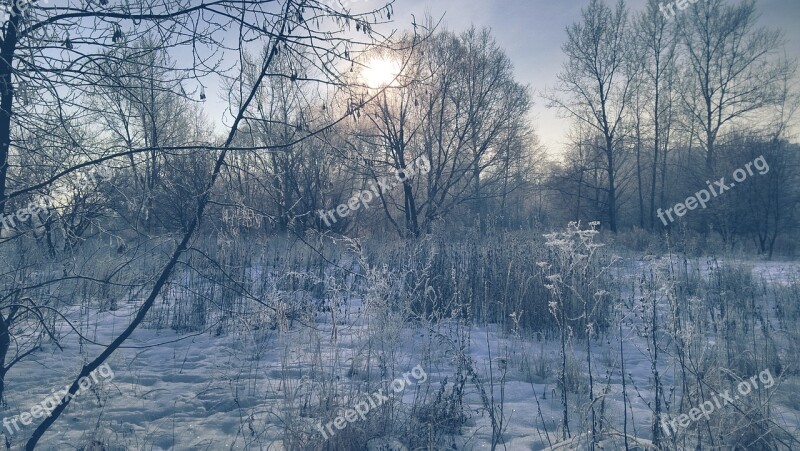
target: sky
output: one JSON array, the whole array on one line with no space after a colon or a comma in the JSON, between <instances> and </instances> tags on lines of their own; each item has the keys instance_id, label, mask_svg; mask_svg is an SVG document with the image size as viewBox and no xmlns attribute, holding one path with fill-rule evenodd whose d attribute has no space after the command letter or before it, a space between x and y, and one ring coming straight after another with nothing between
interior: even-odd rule
<instances>
[{"instance_id":1,"label":"sky","mask_svg":"<svg viewBox=\"0 0 800 451\"><path fill-rule=\"evenodd\" d=\"M410 27L412 13L421 22L426 12L435 17L444 17L443 24L452 31L461 31L473 24L479 27L488 27L499 44L508 54L515 66L516 77L521 83L529 85L534 95L535 102L531 119L542 142L551 152L559 153L563 150L569 123L567 119L561 118L555 110L546 108L541 94L546 89L554 87L564 59L561 48L566 38L565 27L580 20L581 9L588 4L587 0L395 0L394 7L396 20L395 27L401 29ZM785 33L787 55L800 61L800 0L757 0L757 10L760 14L760 24L781 30ZM628 7L633 11L642 10L646 0L627 0ZM366 0L363 6L370 5L375 0Z\"/></svg>"}]
</instances>

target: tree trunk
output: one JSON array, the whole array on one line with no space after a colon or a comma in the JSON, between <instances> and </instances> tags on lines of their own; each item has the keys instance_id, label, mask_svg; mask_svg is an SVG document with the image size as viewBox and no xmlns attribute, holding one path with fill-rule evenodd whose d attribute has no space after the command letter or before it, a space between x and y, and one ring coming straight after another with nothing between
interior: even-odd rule
<instances>
[{"instance_id":1,"label":"tree trunk","mask_svg":"<svg viewBox=\"0 0 800 451\"><path fill-rule=\"evenodd\" d=\"M0 313L0 404L4 399L4 383L6 372L5 362L11 342L9 328L8 329L7 319Z\"/></svg>"},{"instance_id":2,"label":"tree trunk","mask_svg":"<svg viewBox=\"0 0 800 451\"><path fill-rule=\"evenodd\" d=\"M608 207L609 227L613 233L617 233L616 201L616 196L615 175L613 153L613 142L611 136L606 136L606 151L608 170L608 199L607 203Z\"/></svg>"},{"instance_id":3,"label":"tree trunk","mask_svg":"<svg viewBox=\"0 0 800 451\"><path fill-rule=\"evenodd\" d=\"M13 100L13 88L12 81L13 61L17 43L17 29L20 16L17 6L13 6L13 11L18 13L12 15L6 27L6 32L0 50L0 214L5 214L6 194L6 186L9 156L10 152L10 130Z\"/></svg>"},{"instance_id":4,"label":"tree trunk","mask_svg":"<svg viewBox=\"0 0 800 451\"><path fill-rule=\"evenodd\" d=\"M656 78L655 106L654 113L654 144L653 163L651 173L650 206L649 216L650 220L650 230L654 230L655 226L656 207L655 204L657 178L657 174L660 140L660 87L658 78Z\"/></svg>"},{"instance_id":5,"label":"tree trunk","mask_svg":"<svg viewBox=\"0 0 800 451\"><path fill-rule=\"evenodd\" d=\"M644 203L643 182L641 160L641 131L640 122L637 116L636 129L636 149L637 171L638 192L639 210L639 218L640 226L643 230L645 226L644 212L645 210Z\"/></svg>"}]
</instances>

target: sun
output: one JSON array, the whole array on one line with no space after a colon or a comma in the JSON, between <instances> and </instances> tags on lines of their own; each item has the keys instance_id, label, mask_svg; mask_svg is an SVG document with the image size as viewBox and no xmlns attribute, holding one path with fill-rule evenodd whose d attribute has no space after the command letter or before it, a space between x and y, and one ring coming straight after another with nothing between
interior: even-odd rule
<instances>
[{"instance_id":1,"label":"sun","mask_svg":"<svg viewBox=\"0 0 800 451\"><path fill-rule=\"evenodd\" d=\"M363 70L362 75L363 80L368 87L372 89L377 89L396 84L396 79L401 70L400 64L394 60L386 58L374 58L368 61Z\"/></svg>"}]
</instances>

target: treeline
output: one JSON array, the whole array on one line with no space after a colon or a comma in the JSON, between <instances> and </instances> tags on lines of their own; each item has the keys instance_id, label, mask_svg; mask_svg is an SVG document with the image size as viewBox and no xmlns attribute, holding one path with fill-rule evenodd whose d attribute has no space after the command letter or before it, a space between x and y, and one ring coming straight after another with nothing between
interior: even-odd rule
<instances>
[{"instance_id":1,"label":"treeline","mask_svg":"<svg viewBox=\"0 0 800 451\"><path fill-rule=\"evenodd\" d=\"M389 233L402 237L416 237L440 223L447 227L552 229L572 221L600 221L603 229L614 231L638 229L657 234L679 230L709 236L731 248L744 247L771 257L777 248L792 255L798 222L794 212L800 198L797 176L798 153L791 132L798 99L795 62L785 59L781 33L758 26L756 5L750 1L733 4L719 0L699 2L674 15L664 14L655 0L642 11L631 12L622 1L613 6L594 0L584 9L582 19L567 29L563 50L567 58L555 89L541 93L544 102L563 113L570 126L569 144L564 155L551 148L548 159L527 118L535 98L531 90L514 79L512 63L486 30L472 29L460 34L440 29L424 41L409 35L397 40L395 49L364 54L351 68L346 87L311 93L303 87L304 74L272 81L263 88L264 104L247 139L265 146L282 144L343 114L349 117L310 140L269 155L240 154L242 171L233 180L245 180L242 186L229 186L243 212L257 207L269 232L317 230L362 236ZM381 192L377 201L331 224L319 211L333 209L422 156L431 162L431 172ZM762 155L770 171L753 176L696 209L665 223L658 215L724 176L729 184L734 171ZM373 87L363 74L376 65L397 70L389 83ZM222 214L227 218L246 218L247 214Z\"/></svg>"},{"instance_id":2,"label":"treeline","mask_svg":"<svg viewBox=\"0 0 800 451\"><path fill-rule=\"evenodd\" d=\"M561 165L554 166L548 181L548 209L552 222L601 219L612 232L633 227L659 233L685 230L718 236L729 247L746 242L760 252L771 256L777 247L794 247L798 222L795 212L800 196L798 180L798 146L790 143L792 122L798 103L795 61L786 60L782 33L759 26L756 2L700 1L669 13L658 0L650 0L642 12L631 12L621 0L612 7L602 0L592 0L582 12L582 20L568 28L563 49L567 59L559 76L559 86L545 94L550 106L557 108L573 123L569 148ZM725 176L728 186L735 170L763 155L770 172L749 177L706 204L670 221L660 221L659 210L666 210Z\"/></svg>"},{"instance_id":3,"label":"treeline","mask_svg":"<svg viewBox=\"0 0 800 451\"><path fill-rule=\"evenodd\" d=\"M362 235L390 233L400 237L417 237L430 231L438 220L487 227L498 217L510 223L525 221L524 211L517 207L528 203L544 153L527 119L532 100L530 90L514 80L512 63L486 30L472 29L460 34L440 29L423 41L410 34L396 41L397 50L366 53L353 65L346 88L311 93L303 85L304 75L270 81L261 92L263 103L245 139L267 146L291 142L299 135L344 115L348 118L316 134L315 138L264 157L256 153L237 155L237 186L228 186L228 192L238 194L237 201L267 213L266 227L277 232L315 230ZM325 212L347 204L353 196L366 191L374 191L376 199L345 216L326 220ZM413 161L426 161L431 168L404 181L395 174L413 172Z\"/></svg>"},{"instance_id":4,"label":"treeline","mask_svg":"<svg viewBox=\"0 0 800 451\"><path fill-rule=\"evenodd\" d=\"M785 60L781 33L757 26L757 9L751 1L734 4L717 0L698 2L674 15L664 14L655 0L642 11L631 12L622 1L613 6L594 0L583 11L582 19L567 29L563 50L567 58L554 89L541 92L542 101L564 114L570 133L565 153L544 151L528 118L537 94L515 80L512 62L487 31L474 28L458 33L443 29L429 19L403 35L367 49L356 40L336 43L340 62L311 64L314 49L289 40L261 50L242 49L238 77L219 76L226 86L229 110L242 112L203 226L224 241L240 233L278 234L314 231L361 236L417 237L437 228L555 229L571 221L600 221L602 229L616 232L635 228L658 234L678 229L715 237L730 247L746 245L771 257L776 248L793 253L798 221L794 212L800 198L797 181L798 146L790 144L793 115L798 105L794 62ZM56 254L109 227L126 230L114 238L123 241L138 234L186 231L196 214L196 201L207 189L205 177L214 167L214 151L224 142L197 103L213 93L170 55L170 47L143 33L138 41L105 49L103 70L84 76L67 106L48 110L38 107L65 101L44 92L34 74L18 88L19 123L12 123L14 142L5 189L12 199L0 198L8 212L65 185L76 185L54 211L30 216L25 229ZM769 164L769 173L755 175L700 207L665 223L659 215L706 186L760 156ZM123 154L102 163L113 168L114 179L84 188L67 175L48 181L52 174L116 152ZM326 214L368 190L375 199L331 221ZM421 159L431 162L429 171L404 181L395 178ZM336 19L345 30L374 33L366 22L346 17ZM271 76L261 77L260 66L269 57Z\"/></svg>"}]
</instances>

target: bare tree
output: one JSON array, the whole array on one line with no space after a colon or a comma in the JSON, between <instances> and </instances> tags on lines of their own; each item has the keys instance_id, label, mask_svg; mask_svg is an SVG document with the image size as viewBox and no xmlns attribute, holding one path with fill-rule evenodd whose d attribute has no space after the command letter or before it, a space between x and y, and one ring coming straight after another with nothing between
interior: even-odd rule
<instances>
[{"instance_id":1,"label":"bare tree","mask_svg":"<svg viewBox=\"0 0 800 451\"><path fill-rule=\"evenodd\" d=\"M363 173L374 182L381 176L408 169L410 162L424 157L431 164L430 171L403 182L401 201L382 189L380 194L387 220L404 236L417 236L437 219L448 214L461 205L471 209L484 227L488 213L487 200L503 197L515 188L509 181L512 169L521 167L518 162L535 154L527 152L528 146L535 148L530 125L524 120L531 103L527 89L514 81L511 62L486 30L471 29L459 36L443 30L418 46L419 52L410 58L389 54L373 56L373 61L397 61L399 76L364 107L365 118L351 130L357 142L350 143L356 158L363 159ZM404 218L400 222L392 216L393 211L400 211Z\"/></svg>"},{"instance_id":2,"label":"bare tree","mask_svg":"<svg viewBox=\"0 0 800 451\"><path fill-rule=\"evenodd\" d=\"M535 143L524 141L532 132L524 119L531 105L528 90L514 80L511 62L486 30L471 29L459 37L446 32L437 36L425 58L426 71L431 77L422 98L425 122L420 144L425 150L432 167L427 180L426 223L447 214L458 206L469 202L482 228L485 228L487 210L486 201L495 197L495 189L505 192L503 172L514 154L532 156Z\"/></svg>"},{"instance_id":3,"label":"bare tree","mask_svg":"<svg viewBox=\"0 0 800 451\"><path fill-rule=\"evenodd\" d=\"M664 160L670 141L672 101L674 96L673 83L676 71L677 45L678 41L674 23L664 16L659 9L661 3L656 0L650 0L637 22L637 41L644 47L642 76L645 84L641 87L650 99L650 121L652 128L652 165L650 169L649 218L649 226L652 230L655 226L657 182L660 157ZM662 163L662 174L666 169Z\"/></svg>"},{"instance_id":4,"label":"bare tree","mask_svg":"<svg viewBox=\"0 0 800 451\"><path fill-rule=\"evenodd\" d=\"M734 5L722 0L709 0L695 3L679 18L679 35L683 37L683 61L686 66L683 99L690 122L698 128L702 134L701 144L705 152L707 169L713 173L715 160L715 145L724 126L766 106L773 105L778 101L782 76L788 68L786 62L772 57L782 44L781 32L756 27L757 16L754 1L748 0ZM699 106L693 100L695 92L700 95Z\"/></svg>"},{"instance_id":5,"label":"bare tree","mask_svg":"<svg viewBox=\"0 0 800 451\"><path fill-rule=\"evenodd\" d=\"M606 206L610 230L617 232L617 213L618 183L617 179L619 144L626 112L631 101L635 62L627 26L627 10L623 1L619 1L613 11L601 0L592 0L582 12L583 22L574 24L567 28L567 41L562 48L568 59L559 75L559 85L555 91L546 95L550 106L558 108L574 119L587 124L603 136L604 144L607 201Z\"/></svg>"}]
</instances>

